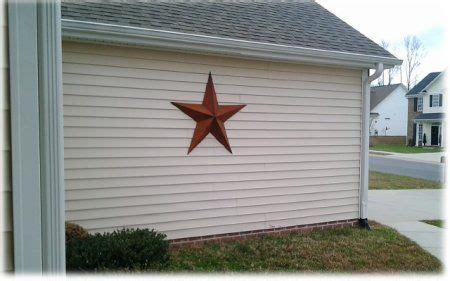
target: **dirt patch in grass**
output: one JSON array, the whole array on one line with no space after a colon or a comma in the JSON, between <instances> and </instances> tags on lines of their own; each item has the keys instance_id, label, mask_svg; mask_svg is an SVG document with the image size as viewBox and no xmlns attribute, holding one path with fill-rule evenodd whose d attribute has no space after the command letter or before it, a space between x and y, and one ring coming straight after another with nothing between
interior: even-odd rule
<instances>
[{"instance_id":1,"label":"dirt patch in grass","mask_svg":"<svg viewBox=\"0 0 450 281\"><path fill-rule=\"evenodd\" d=\"M430 153L439 152L443 151L443 149L439 147L414 147L403 145L383 144L379 144L381 145L375 145L371 147L370 146L370 150L381 151L391 152L398 153L409 153L407 154L416 153Z\"/></svg>"},{"instance_id":2,"label":"dirt patch in grass","mask_svg":"<svg viewBox=\"0 0 450 281\"><path fill-rule=\"evenodd\" d=\"M422 222L435 226L442 228L445 228L444 223L444 221L442 220L422 220Z\"/></svg>"},{"instance_id":3,"label":"dirt patch in grass","mask_svg":"<svg viewBox=\"0 0 450 281\"><path fill-rule=\"evenodd\" d=\"M438 189L443 188L443 184L438 182L421 179L403 176L391 174L377 172L371 171L369 177L369 189L387 190L410 189Z\"/></svg>"},{"instance_id":4,"label":"dirt patch in grass","mask_svg":"<svg viewBox=\"0 0 450 281\"><path fill-rule=\"evenodd\" d=\"M348 227L342 229L326 230L318 230L304 234L291 234L283 237L267 236L236 242L217 242L191 248L172 250L169 271L206 272L299 272L439 272L443 269L440 261L394 230L384 226L371 222L372 232L360 228Z\"/></svg>"}]
</instances>

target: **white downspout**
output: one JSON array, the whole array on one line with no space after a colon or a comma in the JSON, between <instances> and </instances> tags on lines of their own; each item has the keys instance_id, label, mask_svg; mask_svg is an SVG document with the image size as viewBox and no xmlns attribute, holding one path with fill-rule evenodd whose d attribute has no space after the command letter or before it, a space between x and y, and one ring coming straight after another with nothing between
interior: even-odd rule
<instances>
[{"instance_id":1,"label":"white downspout","mask_svg":"<svg viewBox=\"0 0 450 281\"><path fill-rule=\"evenodd\" d=\"M362 88L363 94L362 123L362 127L361 156L361 179L360 184L361 188L360 193L360 224L366 228L370 229L367 221L368 213L368 196L369 174L369 137L370 115L370 86L371 82L378 78L383 72L384 68L383 63L375 63L375 71L372 75L364 77Z\"/></svg>"}]
</instances>

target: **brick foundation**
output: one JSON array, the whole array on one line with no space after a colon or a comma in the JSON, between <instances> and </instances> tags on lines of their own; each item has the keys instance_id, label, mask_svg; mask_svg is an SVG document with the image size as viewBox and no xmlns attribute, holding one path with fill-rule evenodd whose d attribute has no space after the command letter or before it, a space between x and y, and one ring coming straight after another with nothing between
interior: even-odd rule
<instances>
[{"instance_id":1,"label":"brick foundation","mask_svg":"<svg viewBox=\"0 0 450 281\"><path fill-rule=\"evenodd\" d=\"M350 220L342 220L311 224L293 226L276 228L255 230L251 231L238 232L222 234L203 236L184 238L169 240L171 248L192 247L200 246L206 243L216 243L220 242L244 240L267 235L283 236L292 233L305 233L316 230L334 229L348 227L354 227L358 225L358 219L352 219Z\"/></svg>"},{"instance_id":2,"label":"brick foundation","mask_svg":"<svg viewBox=\"0 0 450 281\"><path fill-rule=\"evenodd\" d=\"M407 141L406 136L370 136L370 143L371 145L388 144L405 145Z\"/></svg>"}]
</instances>

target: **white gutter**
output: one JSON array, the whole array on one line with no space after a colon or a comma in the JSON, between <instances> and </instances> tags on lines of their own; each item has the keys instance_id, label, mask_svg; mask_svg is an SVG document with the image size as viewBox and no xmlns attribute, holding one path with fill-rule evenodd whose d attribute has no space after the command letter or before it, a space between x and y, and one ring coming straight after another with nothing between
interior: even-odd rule
<instances>
[{"instance_id":1,"label":"white gutter","mask_svg":"<svg viewBox=\"0 0 450 281\"><path fill-rule=\"evenodd\" d=\"M363 94L362 123L362 133L361 150L361 179L360 183L361 187L360 192L360 222L363 226L368 227L367 221L368 215L368 197L369 175L369 145L370 109L370 86L371 82L378 78L382 73L384 69L383 63L380 62L375 64L375 72L369 77L367 72L364 76L362 88Z\"/></svg>"},{"instance_id":2,"label":"white gutter","mask_svg":"<svg viewBox=\"0 0 450 281\"><path fill-rule=\"evenodd\" d=\"M62 34L63 40L70 41L104 42L109 44L124 45L132 45L166 50L168 49L192 52L204 54L215 54L236 57L241 57L268 60L343 66L362 68L372 68L374 64L380 62L384 64L385 68L389 68L401 64L401 60L394 58L335 51L331 51L309 48L257 42L235 39L184 33L151 29L82 21L62 19Z\"/></svg>"}]
</instances>

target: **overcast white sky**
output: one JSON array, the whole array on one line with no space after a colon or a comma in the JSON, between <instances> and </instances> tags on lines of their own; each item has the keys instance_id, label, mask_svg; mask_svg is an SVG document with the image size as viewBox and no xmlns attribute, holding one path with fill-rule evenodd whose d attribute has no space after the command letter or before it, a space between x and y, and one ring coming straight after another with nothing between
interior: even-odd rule
<instances>
[{"instance_id":1,"label":"overcast white sky","mask_svg":"<svg viewBox=\"0 0 450 281\"><path fill-rule=\"evenodd\" d=\"M448 66L449 58L448 52L449 48L445 51L448 41L446 42L448 26L450 21L449 6L450 1L442 0L421 0L423 1L405 0L315 0L320 4L329 10L362 33L379 44L383 40L387 41L391 45L390 52L403 60L404 53L402 48L404 36L409 34L418 36L424 46L426 51L426 55L419 70L418 77L419 80L430 72L443 70Z\"/></svg>"}]
</instances>

